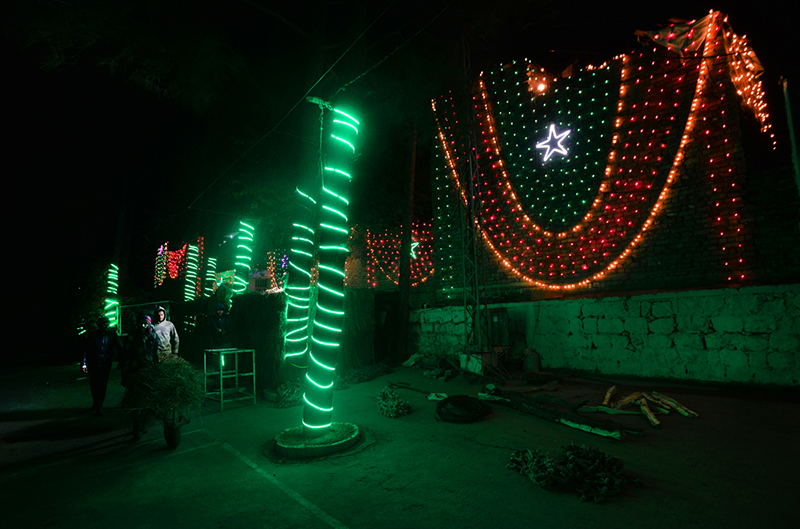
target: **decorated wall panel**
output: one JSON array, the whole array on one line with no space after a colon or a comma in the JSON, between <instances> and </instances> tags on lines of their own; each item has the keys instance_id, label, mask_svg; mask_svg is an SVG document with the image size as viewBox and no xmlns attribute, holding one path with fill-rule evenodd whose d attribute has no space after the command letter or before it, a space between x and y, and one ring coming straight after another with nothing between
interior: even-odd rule
<instances>
[{"instance_id":1,"label":"decorated wall panel","mask_svg":"<svg viewBox=\"0 0 800 529\"><path fill-rule=\"evenodd\" d=\"M578 293L733 286L772 280L758 256L752 209L747 207L744 193L747 171L742 143L740 116L743 110L754 117L765 140L775 144L758 77L759 65L746 40L735 35L721 14L713 13L691 27L680 47L658 45L658 38L671 39L670 33L650 35L653 43L632 54L621 55L599 65L585 66L568 77L553 77L529 60L511 62L482 73L468 95L451 92L431 102L437 126L440 161L445 171L434 176L434 229L439 287L444 297L462 287L461 235L465 210L474 205L474 224L487 257L486 282L489 286Z\"/></svg>"}]
</instances>

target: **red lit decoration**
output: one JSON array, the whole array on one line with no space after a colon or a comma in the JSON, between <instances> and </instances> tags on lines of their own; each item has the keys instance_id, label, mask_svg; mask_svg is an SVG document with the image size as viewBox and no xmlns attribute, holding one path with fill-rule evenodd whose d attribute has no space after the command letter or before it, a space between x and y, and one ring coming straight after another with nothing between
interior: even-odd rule
<instances>
[{"instance_id":1,"label":"red lit decoration","mask_svg":"<svg viewBox=\"0 0 800 529\"><path fill-rule=\"evenodd\" d=\"M368 256L367 269L367 278L369 286L374 287L378 286L379 277L385 277L395 284L399 284L399 270L402 228L384 230L381 234L366 231L366 243ZM416 222L412 224L412 229L411 286L416 286L428 280L434 272L433 253L433 235L430 223Z\"/></svg>"},{"instance_id":2,"label":"red lit decoration","mask_svg":"<svg viewBox=\"0 0 800 529\"><path fill-rule=\"evenodd\" d=\"M155 263L155 267L154 286L161 286L167 278L174 279L185 277L189 245L186 243L178 250L169 250L169 242L165 242L158 248ZM200 297L202 290L202 273L204 262L204 237L198 237L196 245L198 250L197 261L197 277L194 281L193 291L197 297Z\"/></svg>"},{"instance_id":3,"label":"red lit decoration","mask_svg":"<svg viewBox=\"0 0 800 529\"><path fill-rule=\"evenodd\" d=\"M531 64L505 66L495 73L481 74L473 104L479 135L475 153L482 187L472 190L467 178L469 153L459 124L462 120L452 96L433 101L440 142L449 171L465 205L472 192L481 208L475 225L487 246L510 273L537 286L555 290L585 287L614 271L647 236L649 230L671 196L690 142L704 142L712 154L700 160L718 199L715 203L715 221L729 280L746 280L742 246L742 229L736 163L732 160L725 114L728 103L714 84L727 74L749 106L763 115L764 133L768 131L759 84L737 70L752 71L745 61L752 53L728 28L720 13L711 12L705 42L697 52L686 51L681 59L668 51L655 48L632 57L624 54L599 67L589 67L573 78L548 80L540 69ZM541 151L535 148L554 123L559 130L572 129L568 154L541 164ZM587 113L596 115L595 119L581 121Z\"/></svg>"}]
</instances>

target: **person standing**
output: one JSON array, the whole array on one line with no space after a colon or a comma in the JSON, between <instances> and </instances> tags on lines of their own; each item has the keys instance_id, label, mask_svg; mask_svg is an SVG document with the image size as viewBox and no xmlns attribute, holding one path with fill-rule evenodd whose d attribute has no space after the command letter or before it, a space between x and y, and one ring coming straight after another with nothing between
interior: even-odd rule
<instances>
[{"instance_id":1,"label":"person standing","mask_svg":"<svg viewBox=\"0 0 800 529\"><path fill-rule=\"evenodd\" d=\"M128 388L130 383L135 383L134 379L138 372L147 367L155 365L158 361L158 345L151 321L151 317L145 313L138 317L136 330L127 336L123 350L122 375L122 385ZM145 432L147 410L134 410L134 422L132 432L135 439L139 438L140 434Z\"/></svg>"},{"instance_id":2,"label":"person standing","mask_svg":"<svg viewBox=\"0 0 800 529\"><path fill-rule=\"evenodd\" d=\"M221 303L217 304L215 313L209 318L212 332L212 342L215 349L230 347L230 341L228 333L229 323L229 318L225 306Z\"/></svg>"},{"instance_id":3,"label":"person standing","mask_svg":"<svg viewBox=\"0 0 800 529\"><path fill-rule=\"evenodd\" d=\"M91 409L95 416L102 416L102 409L106 395L107 387L114 357L120 353L119 341L116 333L109 328L110 322L109 317L101 317L97 323L97 329L88 335L84 344L84 358L82 368L83 372L88 374L89 381L93 404Z\"/></svg>"},{"instance_id":4,"label":"person standing","mask_svg":"<svg viewBox=\"0 0 800 529\"><path fill-rule=\"evenodd\" d=\"M171 354L178 355L179 345L179 337L174 324L167 319L166 310L160 306L155 311L156 324L154 326L154 331L158 346L158 352L159 356L167 356Z\"/></svg>"}]
</instances>

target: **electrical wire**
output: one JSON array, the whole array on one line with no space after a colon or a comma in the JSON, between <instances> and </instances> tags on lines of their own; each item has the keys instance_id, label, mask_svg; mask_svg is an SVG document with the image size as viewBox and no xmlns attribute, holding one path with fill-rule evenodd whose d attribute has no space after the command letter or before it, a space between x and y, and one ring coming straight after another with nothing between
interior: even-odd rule
<instances>
[{"instance_id":1,"label":"electrical wire","mask_svg":"<svg viewBox=\"0 0 800 529\"><path fill-rule=\"evenodd\" d=\"M297 101L291 108L278 122L274 127L251 145L224 170L206 189L202 191L188 207L187 209L191 209L194 204L213 186L233 167L247 154L275 131L292 113L306 98L311 92L350 51L361 38L377 23L394 3L397 0L393 0L351 44L301 97Z\"/></svg>"},{"instance_id":2,"label":"electrical wire","mask_svg":"<svg viewBox=\"0 0 800 529\"><path fill-rule=\"evenodd\" d=\"M334 97L344 90L350 85L366 75L391 57L404 46L413 40L423 31L442 15L456 0L451 0L445 7L426 24L422 27L410 38L399 45L382 59L369 68L361 74L349 82L341 86L334 95Z\"/></svg>"}]
</instances>

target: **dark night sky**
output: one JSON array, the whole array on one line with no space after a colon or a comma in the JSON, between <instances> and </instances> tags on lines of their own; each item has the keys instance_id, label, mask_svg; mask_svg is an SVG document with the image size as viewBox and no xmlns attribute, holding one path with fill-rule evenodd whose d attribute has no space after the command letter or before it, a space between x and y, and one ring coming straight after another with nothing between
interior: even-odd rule
<instances>
[{"instance_id":1,"label":"dark night sky","mask_svg":"<svg viewBox=\"0 0 800 529\"><path fill-rule=\"evenodd\" d=\"M316 111L307 102L288 112L312 84L308 40L300 34L313 31L313 2L281 6L273 14L257 8L274 2L243 1L142 2L141 18L111 28L94 45L51 71L41 69L47 46L26 47L42 9L19 9L4 17L3 108L7 222L16 259L10 267L15 302L26 305L36 324L61 332L76 291L87 279L84 271L96 261L108 261L121 248L129 287L149 286L155 249L164 240L189 240L201 233L213 238L231 230L238 214L248 216L247 203L228 195L237 184L293 189L298 170L299 149L308 144ZM457 82L464 41L468 44L473 72L502 61L527 57L558 72L574 60L597 62L639 47L632 31L655 29L670 17L701 18L712 8L728 13L734 31L747 35L766 69L765 78L774 113L781 112L777 76L797 74L796 53L790 52L788 16L768 6L779 2L701 4L697 2L612 2L588 4L580 1L501 2L455 1L417 35L449 2L437 0L426 2L395 2L313 92L326 97L407 41L400 51L353 84L341 97L359 105L368 134L360 166L371 182L355 192L355 208L376 209L361 202L396 198L407 155L408 115L425 116L424 103ZM330 4L321 68L327 69L389 3L347 1ZM145 43L128 48L153 63L174 61L179 94L157 94L132 81L129 70L113 74L98 63L127 39L137 42ZM279 127L259 144L255 143L286 117ZM52 8L57 2L33 3Z\"/></svg>"}]
</instances>

